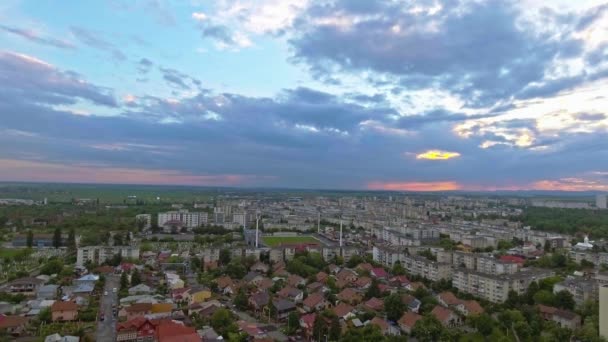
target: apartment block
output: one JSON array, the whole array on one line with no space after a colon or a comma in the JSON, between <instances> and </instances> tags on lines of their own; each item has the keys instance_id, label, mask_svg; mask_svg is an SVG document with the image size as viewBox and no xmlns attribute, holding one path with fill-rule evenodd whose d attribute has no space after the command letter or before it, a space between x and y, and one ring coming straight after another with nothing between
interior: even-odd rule
<instances>
[{"instance_id":1,"label":"apartment block","mask_svg":"<svg viewBox=\"0 0 608 342\"><path fill-rule=\"evenodd\" d=\"M124 258L133 259L139 259L139 247L135 246L89 246L85 247L79 247L77 251L77 260L76 264L80 266L84 265L88 260L96 264L100 264L113 257L114 255L119 254Z\"/></svg>"},{"instance_id":2,"label":"apartment block","mask_svg":"<svg viewBox=\"0 0 608 342\"><path fill-rule=\"evenodd\" d=\"M196 228L208 222L208 214L205 212L190 212L187 210L181 210L177 211L172 211L160 213L158 215L158 226L161 227L165 226L168 223L176 221L181 222L182 225L188 228Z\"/></svg>"},{"instance_id":3,"label":"apartment block","mask_svg":"<svg viewBox=\"0 0 608 342\"><path fill-rule=\"evenodd\" d=\"M452 284L460 291L471 294L495 303L501 303L507 300L509 291L512 290L519 294L523 294L531 282L547 278L553 276L555 272L539 269L528 269L512 274L493 275L465 269L458 269L454 271L452 278Z\"/></svg>"}]
</instances>

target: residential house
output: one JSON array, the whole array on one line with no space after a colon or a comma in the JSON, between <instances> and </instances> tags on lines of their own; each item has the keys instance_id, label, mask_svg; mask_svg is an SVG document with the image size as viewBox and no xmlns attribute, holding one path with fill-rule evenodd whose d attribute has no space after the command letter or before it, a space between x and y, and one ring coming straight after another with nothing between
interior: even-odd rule
<instances>
[{"instance_id":1,"label":"residential house","mask_svg":"<svg viewBox=\"0 0 608 342\"><path fill-rule=\"evenodd\" d=\"M185 284L178 274L169 272L168 271L165 275L167 283L169 289L173 290L174 289L183 288Z\"/></svg>"},{"instance_id":2,"label":"residential house","mask_svg":"<svg viewBox=\"0 0 608 342\"><path fill-rule=\"evenodd\" d=\"M302 290L293 287L287 286L280 290L277 294L280 298L287 299L292 301L296 303L299 303L303 301L303 296L304 294Z\"/></svg>"},{"instance_id":3,"label":"residential house","mask_svg":"<svg viewBox=\"0 0 608 342\"><path fill-rule=\"evenodd\" d=\"M409 312L410 311L418 314L421 303L422 302L413 296L408 294L404 294L406 295L402 295L401 300L402 298L402 303L406 305Z\"/></svg>"},{"instance_id":4,"label":"residential house","mask_svg":"<svg viewBox=\"0 0 608 342\"><path fill-rule=\"evenodd\" d=\"M173 301L177 303L186 302L190 302L191 298L191 289L187 287L181 287L183 288L178 288L171 290L171 297Z\"/></svg>"},{"instance_id":5,"label":"residential house","mask_svg":"<svg viewBox=\"0 0 608 342\"><path fill-rule=\"evenodd\" d=\"M368 289L371 285L372 279L368 277L364 276L360 278L359 278L355 281L354 286L360 290L364 290Z\"/></svg>"},{"instance_id":6,"label":"residential house","mask_svg":"<svg viewBox=\"0 0 608 342\"><path fill-rule=\"evenodd\" d=\"M26 277L24 278L20 278L12 281L7 284L3 287L3 290L9 293L16 294L22 294L28 296L32 296L36 295L37 291L46 281L39 279L31 277Z\"/></svg>"},{"instance_id":7,"label":"residential house","mask_svg":"<svg viewBox=\"0 0 608 342\"><path fill-rule=\"evenodd\" d=\"M484 310L478 302L474 300L463 300L459 306L456 308L465 316L474 315L478 315L484 312Z\"/></svg>"},{"instance_id":8,"label":"residential house","mask_svg":"<svg viewBox=\"0 0 608 342\"><path fill-rule=\"evenodd\" d=\"M25 332L26 332L26 328L29 322L29 318L21 316L10 316L0 314L0 332L5 332L5 333L14 337L18 336Z\"/></svg>"},{"instance_id":9,"label":"residential house","mask_svg":"<svg viewBox=\"0 0 608 342\"><path fill-rule=\"evenodd\" d=\"M538 305L539 312L542 318L546 320L551 320L557 323L560 327L564 327L573 330L575 330L581 326L581 317L577 314L573 312L566 310L559 309L554 307L542 305Z\"/></svg>"},{"instance_id":10,"label":"residential house","mask_svg":"<svg viewBox=\"0 0 608 342\"><path fill-rule=\"evenodd\" d=\"M459 316L451 310L439 305L434 307L431 313L434 316L441 322L444 327L455 327L460 325L461 321Z\"/></svg>"},{"instance_id":11,"label":"residential house","mask_svg":"<svg viewBox=\"0 0 608 342\"><path fill-rule=\"evenodd\" d=\"M354 311L354 307L348 304L344 303L339 303L338 305L333 308L333 312L336 314L338 318L344 321L348 320L350 318L355 316Z\"/></svg>"},{"instance_id":12,"label":"residential house","mask_svg":"<svg viewBox=\"0 0 608 342\"><path fill-rule=\"evenodd\" d=\"M288 285L293 287L304 286L306 285L306 280L298 275L292 274L287 278L287 283Z\"/></svg>"},{"instance_id":13,"label":"residential house","mask_svg":"<svg viewBox=\"0 0 608 342\"><path fill-rule=\"evenodd\" d=\"M327 288L326 288L324 284L317 282L313 282L306 287L309 293L320 292L325 292Z\"/></svg>"},{"instance_id":14,"label":"residential house","mask_svg":"<svg viewBox=\"0 0 608 342\"><path fill-rule=\"evenodd\" d=\"M156 325L150 320L143 317L138 317L121 323L117 323L116 330L116 341L119 342L152 341L155 339Z\"/></svg>"},{"instance_id":15,"label":"residential house","mask_svg":"<svg viewBox=\"0 0 608 342\"><path fill-rule=\"evenodd\" d=\"M461 303L461 300L456 297L453 293L449 291L444 291L446 292L439 293L436 297L438 302L445 307L451 308L455 307Z\"/></svg>"},{"instance_id":16,"label":"residential house","mask_svg":"<svg viewBox=\"0 0 608 342\"><path fill-rule=\"evenodd\" d=\"M363 296L358 292L352 288L346 288L336 295L337 299L341 301L352 305L356 305L360 303L363 299Z\"/></svg>"},{"instance_id":17,"label":"residential house","mask_svg":"<svg viewBox=\"0 0 608 342\"><path fill-rule=\"evenodd\" d=\"M252 271L260 273L265 274L269 271L269 266L266 264L262 262L259 261L255 263L250 269Z\"/></svg>"},{"instance_id":18,"label":"residential house","mask_svg":"<svg viewBox=\"0 0 608 342\"><path fill-rule=\"evenodd\" d=\"M366 309L378 312L382 311L384 308L384 302L380 299L373 297L364 303L364 306Z\"/></svg>"},{"instance_id":19,"label":"residential house","mask_svg":"<svg viewBox=\"0 0 608 342\"><path fill-rule=\"evenodd\" d=\"M52 321L56 322L57 321L73 321L77 319L78 313L78 306L74 302L68 301L55 301L51 307L51 313Z\"/></svg>"},{"instance_id":20,"label":"residential house","mask_svg":"<svg viewBox=\"0 0 608 342\"><path fill-rule=\"evenodd\" d=\"M260 314L262 312L263 308L267 306L269 302L270 298L269 294L266 292L258 292L249 297L249 301L248 299L249 304L253 309L256 314Z\"/></svg>"},{"instance_id":21,"label":"residential house","mask_svg":"<svg viewBox=\"0 0 608 342\"><path fill-rule=\"evenodd\" d=\"M58 285L50 284L49 285L45 285L38 288L36 296L37 299L42 300L52 300L57 298L59 287Z\"/></svg>"},{"instance_id":22,"label":"residential house","mask_svg":"<svg viewBox=\"0 0 608 342\"><path fill-rule=\"evenodd\" d=\"M248 272L243 279L244 283L255 286L257 286L265 277L259 273L255 272Z\"/></svg>"},{"instance_id":23,"label":"residential house","mask_svg":"<svg viewBox=\"0 0 608 342\"><path fill-rule=\"evenodd\" d=\"M157 325L156 330L156 338L158 342L174 342L178 341L183 342L201 342L202 340L194 328L183 325L174 321L168 320L163 320Z\"/></svg>"},{"instance_id":24,"label":"residential house","mask_svg":"<svg viewBox=\"0 0 608 342\"><path fill-rule=\"evenodd\" d=\"M309 339L311 339L313 332L314 323L316 318L316 314L314 313L309 313L311 314L306 314L301 316L299 322L300 322L300 326L303 330L305 336Z\"/></svg>"},{"instance_id":25,"label":"residential house","mask_svg":"<svg viewBox=\"0 0 608 342\"><path fill-rule=\"evenodd\" d=\"M91 274L87 274L73 281L74 285L79 286L77 285L82 285L86 284L94 286L95 284L99 279L99 275Z\"/></svg>"},{"instance_id":26,"label":"residential house","mask_svg":"<svg viewBox=\"0 0 608 342\"><path fill-rule=\"evenodd\" d=\"M389 279L389 284L391 284L393 286L403 288L407 287L411 282L405 275L398 275L400 276L395 276Z\"/></svg>"},{"instance_id":27,"label":"residential house","mask_svg":"<svg viewBox=\"0 0 608 342\"><path fill-rule=\"evenodd\" d=\"M371 272L374 267L369 263L361 263L355 268L358 270L369 272Z\"/></svg>"},{"instance_id":28,"label":"residential house","mask_svg":"<svg viewBox=\"0 0 608 342\"><path fill-rule=\"evenodd\" d=\"M156 317L168 316L171 314L174 308L174 304L170 303L153 303L150 309L151 314L158 316Z\"/></svg>"},{"instance_id":29,"label":"residential house","mask_svg":"<svg viewBox=\"0 0 608 342\"><path fill-rule=\"evenodd\" d=\"M303 301L303 307L302 307L305 312L319 311L323 310L329 306L330 304L321 293L313 293L306 297Z\"/></svg>"},{"instance_id":30,"label":"residential house","mask_svg":"<svg viewBox=\"0 0 608 342\"><path fill-rule=\"evenodd\" d=\"M224 277L217 278L215 281L220 292L221 292L226 295L231 294L229 295L236 293L235 289L233 286L233 280L228 276L222 276Z\"/></svg>"},{"instance_id":31,"label":"residential house","mask_svg":"<svg viewBox=\"0 0 608 342\"><path fill-rule=\"evenodd\" d=\"M283 299L276 299L272 302L276 310L276 319L280 321L286 320L288 316L291 312L296 310L296 307L295 303L289 300Z\"/></svg>"},{"instance_id":32,"label":"residential house","mask_svg":"<svg viewBox=\"0 0 608 342\"><path fill-rule=\"evenodd\" d=\"M560 327L567 328L573 331L581 327L581 317L577 314L571 311L558 309L554 312L552 320L557 323Z\"/></svg>"},{"instance_id":33,"label":"residential house","mask_svg":"<svg viewBox=\"0 0 608 342\"><path fill-rule=\"evenodd\" d=\"M389 274L383 269L385 268L378 267L377 268L373 268L370 273L371 276L377 279L382 280L386 280L389 278Z\"/></svg>"},{"instance_id":34,"label":"residential house","mask_svg":"<svg viewBox=\"0 0 608 342\"><path fill-rule=\"evenodd\" d=\"M190 304L199 303L206 301L212 297L212 294L210 290L206 289L200 289L193 291L190 295Z\"/></svg>"},{"instance_id":35,"label":"residential house","mask_svg":"<svg viewBox=\"0 0 608 342\"><path fill-rule=\"evenodd\" d=\"M66 335L62 336L57 333L53 334L52 334L45 337L44 342L79 342L81 337L77 336Z\"/></svg>"},{"instance_id":36,"label":"residential house","mask_svg":"<svg viewBox=\"0 0 608 342\"><path fill-rule=\"evenodd\" d=\"M370 322L371 325L374 325L380 328L381 333L386 336L387 335L400 335L400 333L398 329L394 326L390 324L384 319L376 316Z\"/></svg>"},{"instance_id":37,"label":"residential house","mask_svg":"<svg viewBox=\"0 0 608 342\"><path fill-rule=\"evenodd\" d=\"M128 321L139 317L143 317L147 315L151 314L152 304L150 303L136 303L124 308L122 311L124 310L124 314L126 318ZM121 317L123 313L121 311Z\"/></svg>"},{"instance_id":38,"label":"residential house","mask_svg":"<svg viewBox=\"0 0 608 342\"><path fill-rule=\"evenodd\" d=\"M317 273L315 277L316 281L322 283L326 283L327 280L329 276L328 274L322 271L318 273Z\"/></svg>"},{"instance_id":39,"label":"residential house","mask_svg":"<svg viewBox=\"0 0 608 342\"><path fill-rule=\"evenodd\" d=\"M405 312L400 319L399 318L398 324L401 330L406 334L411 334L412 331L417 321L421 320L422 316L416 313L412 312Z\"/></svg>"},{"instance_id":40,"label":"residential house","mask_svg":"<svg viewBox=\"0 0 608 342\"><path fill-rule=\"evenodd\" d=\"M356 281L357 281L358 277L357 273L351 269L345 268L341 270L340 270L336 276L337 279L348 283L352 283Z\"/></svg>"},{"instance_id":41,"label":"residential house","mask_svg":"<svg viewBox=\"0 0 608 342\"><path fill-rule=\"evenodd\" d=\"M154 292L150 286L143 284L139 284L128 289L129 296L130 295L149 294L155 293Z\"/></svg>"},{"instance_id":42,"label":"residential house","mask_svg":"<svg viewBox=\"0 0 608 342\"><path fill-rule=\"evenodd\" d=\"M240 331L246 333L249 337L249 339L251 339L255 341L259 341L261 339L266 337L266 333L265 332L260 326L258 323L252 323L241 320L236 322L238 327Z\"/></svg>"}]
</instances>

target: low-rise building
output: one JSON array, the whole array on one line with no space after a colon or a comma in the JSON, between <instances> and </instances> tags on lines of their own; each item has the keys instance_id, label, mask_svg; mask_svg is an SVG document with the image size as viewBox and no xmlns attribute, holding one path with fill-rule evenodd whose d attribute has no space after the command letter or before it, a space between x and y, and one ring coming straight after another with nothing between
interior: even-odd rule
<instances>
[{"instance_id":1,"label":"low-rise building","mask_svg":"<svg viewBox=\"0 0 608 342\"><path fill-rule=\"evenodd\" d=\"M82 266L89 261L95 264L101 264L118 254L122 256L122 258L129 259L139 259L139 255L140 251L138 246L87 246L85 247L79 247L77 253L77 258L76 265Z\"/></svg>"}]
</instances>

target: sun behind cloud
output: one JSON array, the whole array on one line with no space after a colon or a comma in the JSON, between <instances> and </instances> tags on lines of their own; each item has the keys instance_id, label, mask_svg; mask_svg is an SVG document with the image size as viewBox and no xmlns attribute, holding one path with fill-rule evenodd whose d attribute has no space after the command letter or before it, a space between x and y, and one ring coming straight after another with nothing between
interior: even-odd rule
<instances>
[{"instance_id":1,"label":"sun behind cloud","mask_svg":"<svg viewBox=\"0 0 608 342\"><path fill-rule=\"evenodd\" d=\"M416 159L437 160L446 160L454 158L460 157L460 153L456 152L452 152L440 150L429 150L422 153L416 155Z\"/></svg>"}]
</instances>

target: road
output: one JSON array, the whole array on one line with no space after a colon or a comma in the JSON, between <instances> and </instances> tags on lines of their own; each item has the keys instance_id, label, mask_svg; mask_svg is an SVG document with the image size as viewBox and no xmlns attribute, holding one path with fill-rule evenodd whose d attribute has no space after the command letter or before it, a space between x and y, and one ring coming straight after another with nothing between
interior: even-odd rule
<instances>
[{"instance_id":1,"label":"road","mask_svg":"<svg viewBox=\"0 0 608 342\"><path fill-rule=\"evenodd\" d=\"M116 325L117 319L112 312L112 305L115 304L118 308L118 293L113 293L113 288L119 288L119 277L115 275L108 275L106 278L105 288L104 289L108 294L107 296L102 293L100 303L100 316L102 312L105 317L104 321L99 321L98 324L96 342L114 342L116 339Z\"/></svg>"}]
</instances>

